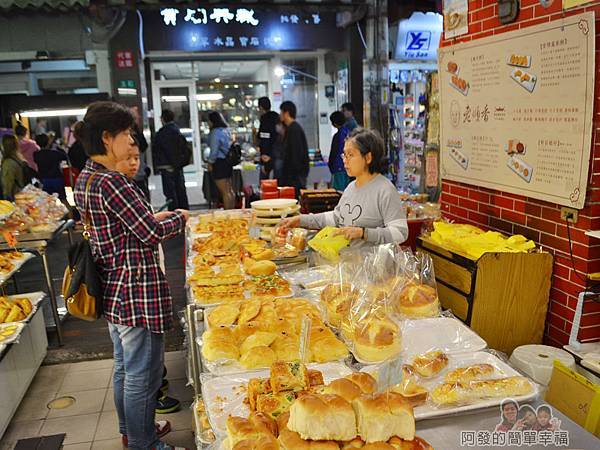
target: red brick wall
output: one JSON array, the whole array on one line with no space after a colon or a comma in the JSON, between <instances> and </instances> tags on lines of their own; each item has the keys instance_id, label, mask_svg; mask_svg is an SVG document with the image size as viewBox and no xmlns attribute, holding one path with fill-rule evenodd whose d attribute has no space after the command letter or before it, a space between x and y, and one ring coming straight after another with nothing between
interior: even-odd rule
<instances>
[{"instance_id":1,"label":"red brick wall","mask_svg":"<svg viewBox=\"0 0 600 450\"><path fill-rule=\"evenodd\" d=\"M578 222L571 229L573 256L576 271L572 268L566 224L560 218L560 207L556 204L467 184L444 180L442 184L442 208L446 217L460 223L470 223L484 228L511 234L523 234L554 254L554 269L545 334L545 342L550 345L561 346L568 343L578 295L585 287L585 282L579 278L588 273L600 272L600 239L590 238L584 235L584 231L600 229L600 41L600 2L596 2L564 12L567 16L586 11L596 11L596 82L594 110L593 141L586 207L580 211ZM516 22L502 26L497 17L497 0L469 0L469 34L455 39L442 40L441 46L450 46L454 44L560 19L562 15L562 0L555 0L552 6L545 10L537 0L521 0L521 9ZM579 336L579 341L595 341L600 339L600 303L585 301Z\"/></svg>"}]
</instances>

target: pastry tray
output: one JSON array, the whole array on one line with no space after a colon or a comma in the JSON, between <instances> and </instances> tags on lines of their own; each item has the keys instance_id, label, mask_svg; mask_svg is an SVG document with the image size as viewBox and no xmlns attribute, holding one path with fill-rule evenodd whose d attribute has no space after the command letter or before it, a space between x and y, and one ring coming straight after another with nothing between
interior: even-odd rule
<instances>
[{"instance_id":1,"label":"pastry tray","mask_svg":"<svg viewBox=\"0 0 600 450\"><path fill-rule=\"evenodd\" d=\"M0 273L0 285L2 285L8 280L17 272L18 272L25 263L36 256L32 253L28 252L23 252L23 256L20 258L11 260L15 266L13 270L5 273Z\"/></svg>"},{"instance_id":2,"label":"pastry tray","mask_svg":"<svg viewBox=\"0 0 600 450\"><path fill-rule=\"evenodd\" d=\"M46 293L42 292L34 292L32 293L20 294L7 296L9 300L13 300L25 298L29 299L32 305L32 310L28 316L24 319L13 323L24 323L28 322L35 313L37 311L39 303L46 298Z\"/></svg>"},{"instance_id":3,"label":"pastry tray","mask_svg":"<svg viewBox=\"0 0 600 450\"><path fill-rule=\"evenodd\" d=\"M12 343L18 342L20 336L26 324L19 322L13 322L11 323L6 323L0 324L0 330L1 330L10 326L18 327L13 334L9 337L1 342L0 344L5 346Z\"/></svg>"},{"instance_id":4,"label":"pastry tray","mask_svg":"<svg viewBox=\"0 0 600 450\"><path fill-rule=\"evenodd\" d=\"M247 417L250 412L248 407L244 402L246 395L246 388L248 381L252 378L266 378L270 376L270 369L266 369L258 371L241 373L233 375L225 375L217 377L209 374L201 375L202 396L204 400L210 424L216 436L226 437L226 421L229 416L236 416ZM308 364L307 368L320 370L323 374L324 382L328 383L335 379L349 375L352 371L344 364L340 362L333 362L321 364Z\"/></svg>"},{"instance_id":5,"label":"pastry tray","mask_svg":"<svg viewBox=\"0 0 600 450\"><path fill-rule=\"evenodd\" d=\"M477 352L469 354L466 353L449 355L449 365L436 376L429 379L420 379L419 383L431 392L435 387L444 382L444 377L448 372L457 368L477 364L481 364L486 363L492 365L496 369L495 374L489 379L517 376L523 376L518 371L491 353L485 352ZM429 400L423 405L414 408L415 420L421 420L463 413L498 406L502 403L505 397L482 399L470 404L439 406ZM531 393L523 396L506 396L515 400L520 403L530 401L536 398L539 394L539 387L536 383L531 382L533 388ZM361 371L373 374L378 379L378 366L365 366ZM402 377L400 374L398 380Z\"/></svg>"}]
</instances>

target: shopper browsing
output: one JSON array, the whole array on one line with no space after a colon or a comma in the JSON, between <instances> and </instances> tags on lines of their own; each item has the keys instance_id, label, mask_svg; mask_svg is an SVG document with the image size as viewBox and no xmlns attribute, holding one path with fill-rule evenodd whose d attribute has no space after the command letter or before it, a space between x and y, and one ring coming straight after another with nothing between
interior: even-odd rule
<instances>
[{"instance_id":1,"label":"shopper browsing","mask_svg":"<svg viewBox=\"0 0 600 450\"><path fill-rule=\"evenodd\" d=\"M305 189L308 175L310 167L309 163L308 146L304 131L296 120L297 109L294 103L290 101L284 101L280 107L280 117L281 121L286 127L285 138L283 142L283 149L282 186L293 186L296 190L296 196L300 196L300 189Z\"/></svg>"},{"instance_id":2,"label":"shopper browsing","mask_svg":"<svg viewBox=\"0 0 600 450\"><path fill-rule=\"evenodd\" d=\"M21 155L31 169L36 173L38 169L37 165L34 160L34 153L40 149L36 142L28 138L27 135L28 131L26 127L19 123L15 128L15 133L17 137L19 144L19 150Z\"/></svg>"},{"instance_id":3,"label":"shopper browsing","mask_svg":"<svg viewBox=\"0 0 600 450\"><path fill-rule=\"evenodd\" d=\"M24 188L26 184L26 179L24 167L27 163L20 157L19 148L19 144L17 138L12 135L4 135L2 138L2 152L1 175L1 179L2 195L5 200L14 201L14 196Z\"/></svg>"},{"instance_id":4,"label":"shopper browsing","mask_svg":"<svg viewBox=\"0 0 600 450\"><path fill-rule=\"evenodd\" d=\"M260 124L258 132L258 144L261 162L261 166L260 179L268 179L274 167L274 160L273 149L277 135L276 126L279 121L279 115L275 112L271 110L271 103L268 97L262 97L258 99L258 106L260 118Z\"/></svg>"},{"instance_id":5,"label":"shopper browsing","mask_svg":"<svg viewBox=\"0 0 600 450\"><path fill-rule=\"evenodd\" d=\"M331 114L330 119L332 126L336 128L337 130L332 139L328 163L328 166L332 175L332 187L339 191L344 191L350 182L350 179L344 167L344 162L342 157L346 138L349 134L349 130L345 126L345 119L343 114L339 111L336 111Z\"/></svg>"},{"instance_id":6,"label":"shopper browsing","mask_svg":"<svg viewBox=\"0 0 600 450\"><path fill-rule=\"evenodd\" d=\"M113 102L96 102L89 106L83 121L76 125L76 135L90 157L78 179L75 188L75 201L80 212L91 223L90 242L103 286L103 313L109 324L109 330L114 346L114 397L121 435L127 436L129 449L160 449L169 447L159 441L154 424L156 394L161 385L161 376L164 363L164 333L173 328L172 299L167 281L159 265L158 243L182 232L189 214L186 210L153 214L141 194L124 175L116 171L117 164L128 157L134 144L131 134L133 118L129 110Z\"/></svg>"},{"instance_id":7,"label":"shopper browsing","mask_svg":"<svg viewBox=\"0 0 600 450\"><path fill-rule=\"evenodd\" d=\"M335 210L318 214L301 215L286 219L280 223L283 228L303 227L313 229L320 229L326 226L340 227L339 233L356 244L362 241L374 244L403 243L408 238L408 227L399 194L393 184L381 174L384 152L384 144L382 138L372 130L356 129L347 140L344 149L344 166L349 176L355 177L344 192Z\"/></svg>"},{"instance_id":8,"label":"shopper browsing","mask_svg":"<svg viewBox=\"0 0 600 450\"><path fill-rule=\"evenodd\" d=\"M183 167L189 164L188 150L188 143L175 122L175 114L170 110L165 109L162 113L161 118L163 125L154 138L153 147L153 152L155 159L156 166L160 172L164 196L170 201L169 210L184 209L189 209L189 206L183 170Z\"/></svg>"},{"instance_id":9,"label":"shopper browsing","mask_svg":"<svg viewBox=\"0 0 600 450\"><path fill-rule=\"evenodd\" d=\"M41 149L34 154L34 159L38 167L38 175L42 184L44 191L50 194L57 194L60 200L66 202L66 194L64 180L61 165L63 161L67 161L67 156L65 152L57 148L52 148L48 134L38 134L36 137L36 142Z\"/></svg>"},{"instance_id":10,"label":"shopper browsing","mask_svg":"<svg viewBox=\"0 0 600 450\"><path fill-rule=\"evenodd\" d=\"M354 116L355 114L355 109L353 103L348 102L341 105L341 110L346 120L345 125L347 129L351 132L359 126Z\"/></svg>"},{"instance_id":11,"label":"shopper browsing","mask_svg":"<svg viewBox=\"0 0 600 450\"><path fill-rule=\"evenodd\" d=\"M208 122L210 130L209 137L209 141L210 153L208 157L208 169L223 199L224 209L231 209L235 208L235 196L232 185L233 168L228 159L231 146L231 137L226 123L223 117L219 112L214 111L208 114Z\"/></svg>"}]
</instances>

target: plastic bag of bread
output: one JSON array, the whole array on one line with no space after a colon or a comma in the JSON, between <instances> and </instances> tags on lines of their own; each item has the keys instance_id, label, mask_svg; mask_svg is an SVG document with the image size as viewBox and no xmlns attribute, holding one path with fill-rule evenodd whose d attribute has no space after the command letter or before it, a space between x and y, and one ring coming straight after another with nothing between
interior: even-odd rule
<instances>
[{"instance_id":1,"label":"plastic bag of bread","mask_svg":"<svg viewBox=\"0 0 600 450\"><path fill-rule=\"evenodd\" d=\"M314 238L308 241L308 245L326 259L333 262L338 262L341 250L349 245L350 241L342 235L338 233L338 229L334 227L328 226L322 229L316 234Z\"/></svg>"},{"instance_id":2,"label":"plastic bag of bread","mask_svg":"<svg viewBox=\"0 0 600 450\"><path fill-rule=\"evenodd\" d=\"M483 399L517 397L527 395L534 391L534 387L531 381L527 377L521 376L509 376L511 377L498 378L483 380L445 382L437 386L431 391L430 396L433 403L438 406L448 406L461 405L475 403Z\"/></svg>"},{"instance_id":3,"label":"plastic bag of bread","mask_svg":"<svg viewBox=\"0 0 600 450\"><path fill-rule=\"evenodd\" d=\"M387 278L388 268L383 266L389 256L389 247L381 246L365 255L361 272L355 278L355 285L363 287L351 300L348 312L341 317L340 332L358 361L365 364L376 363L396 358L402 349L402 338L400 325L394 316L391 301L390 291L383 289L375 291L372 286L377 285Z\"/></svg>"}]
</instances>

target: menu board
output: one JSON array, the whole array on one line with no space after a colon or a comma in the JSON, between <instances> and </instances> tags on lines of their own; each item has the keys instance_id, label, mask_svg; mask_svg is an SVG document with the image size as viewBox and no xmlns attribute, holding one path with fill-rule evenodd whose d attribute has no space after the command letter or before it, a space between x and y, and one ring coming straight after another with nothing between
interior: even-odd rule
<instances>
[{"instance_id":1,"label":"menu board","mask_svg":"<svg viewBox=\"0 0 600 450\"><path fill-rule=\"evenodd\" d=\"M578 208L584 208L591 144L594 88L595 24L593 11L545 24L449 47L439 49L440 91L440 142L442 154L442 178L491 188Z\"/></svg>"}]
</instances>

